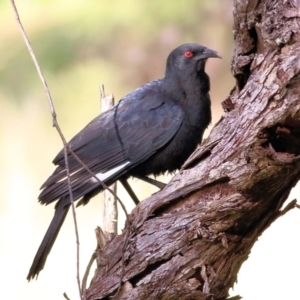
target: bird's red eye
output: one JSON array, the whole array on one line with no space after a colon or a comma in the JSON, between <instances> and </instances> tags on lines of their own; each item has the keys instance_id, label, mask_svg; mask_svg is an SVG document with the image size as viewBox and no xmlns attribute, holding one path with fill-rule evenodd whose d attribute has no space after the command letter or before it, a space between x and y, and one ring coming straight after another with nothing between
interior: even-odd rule
<instances>
[{"instance_id":1,"label":"bird's red eye","mask_svg":"<svg viewBox=\"0 0 300 300\"><path fill-rule=\"evenodd\" d=\"M189 58L193 56L193 53L191 51L187 51L184 53L185 57Z\"/></svg>"}]
</instances>

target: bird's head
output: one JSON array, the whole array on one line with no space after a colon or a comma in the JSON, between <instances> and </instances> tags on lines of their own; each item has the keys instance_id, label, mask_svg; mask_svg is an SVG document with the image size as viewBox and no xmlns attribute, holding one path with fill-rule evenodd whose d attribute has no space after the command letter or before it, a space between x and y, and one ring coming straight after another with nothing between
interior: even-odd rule
<instances>
[{"instance_id":1,"label":"bird's head","mask_svg":"<svg viewBox=\"0 0 300 300\"><path fill-rule=\"evenodd\" d=\"M204 70L206 62L208 58L221 58L221 56L215 51L195 43L188 43L180 46L173 50L169 55L167 60L166 73L166 77L170 71L172 74L175 70L179 70L186 74L199 71Z\"/></svg>"}]
</instances>

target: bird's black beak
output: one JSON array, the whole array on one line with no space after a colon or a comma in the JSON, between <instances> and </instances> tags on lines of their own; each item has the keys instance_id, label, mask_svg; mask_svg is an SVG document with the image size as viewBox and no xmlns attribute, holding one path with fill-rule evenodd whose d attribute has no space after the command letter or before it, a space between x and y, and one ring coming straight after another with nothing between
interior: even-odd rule
<instances>
[{"instance_id":1,"label":"bird's black beak","mask_svg":"<svg viewBox=\"0 0 300 300\"><path fill-rule=\"evenodd\" d=\"M203 53L203 56L206 58L222 58L220 54L217 52L211 49L207 48L206 47Z\"/></svg>"}]
</instances>

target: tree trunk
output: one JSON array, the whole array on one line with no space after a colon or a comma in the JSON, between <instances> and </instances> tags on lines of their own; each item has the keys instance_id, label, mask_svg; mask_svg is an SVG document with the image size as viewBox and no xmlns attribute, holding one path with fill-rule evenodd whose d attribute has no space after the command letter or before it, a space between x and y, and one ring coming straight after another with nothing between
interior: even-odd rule
<instances>
[{"instance_id":1,"label":"tree trunk","mask_svg":"<svg viewBox=\"0 0 300 300\"><path fill-rule=\"evenodd\" d=\"M300 0L277 1L267 0L257 0L241 1L236 0L234 4L234 26L235 48L232 63L232 72L236 79L236 85L228 97L223 103L226 112L208 137L186 163L182 170L175 176L165 189L145 200L134 209L122 234L114 239L98 252L98 267L87 293L87 299L109 299L109 296L116 295L114 299L226 299L229 288L233 286L242 263L246 260L253 245L261 233L284 212L281 208L291 189L300 178L300 36L299 32L300 18ZM294 201L286 210L296 205Z\"/></svg>"}]
</instances>

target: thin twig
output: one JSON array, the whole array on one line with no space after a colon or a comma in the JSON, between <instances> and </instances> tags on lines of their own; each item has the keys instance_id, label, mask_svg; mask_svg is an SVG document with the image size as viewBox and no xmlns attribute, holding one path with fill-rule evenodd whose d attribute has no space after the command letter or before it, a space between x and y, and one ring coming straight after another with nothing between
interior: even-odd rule
<instances>
[{"instance_id":1,"label":"thin twig","mask_svg":"<svg viewBox=\"0 0 300 300\"><path fill-rule=\"evenodd\" d=\"M81 293L81 289L79 263L79 248L80 248L78 228L74 202L71 184L69 167L68 158L68 149L66 140L61 130L57 121L56 114L53 101L51 95L51 94L46 81L31 45L23 26L21 22L17 8L15 4L14 0L10 0L15 16L18 25L28 50L36 68L45 90L48 100L49 105L51 110L53 126L55 127L59 134L64 146L64 156L66 167L67 176L69 193L73 216L75 230L77 249L77 281L80 297L82 299Z\"/></svg>"},{"instance_id":2,"label":"thin twig","mask_svg":"<svg viewBox=\"0 0 300 300\"><path fill-rule=\"evenodd\" d=\"M296 208L300 209L300 205L297 203L297 199L293 199L292 201L288 203L286 207L282 210L278 212L278 214L277 218L280 217L284 216L286 213L295 208Z\"/></svg>"},{"instance_id":3,"label":"thin twig","mask_svg":"<svg viewBox=\"0 0 300 300\"><path fill-rule=\"evenodd\" d=\"M82 280L82 291L83 299L86 300L86 289L87 281L91 267L92 267L94 260L95 262L96 256L96 252L97 248L93 253L90 259L85 272Z\"/></svg>"},{"instance_id":4,"label":"thin twig","mask_svg":"<svg viewBox=\"0 0 300 300\"><path fill-rule=\"evenodd\" d=\"M97 242L97 246L90 259L83 278L82 283L82 294L84 298L84 300L86 300L86 286L89 273L93 263L96 259L98 256L97 266L98 270L99 268L103 268L105 267L107 263L107 259L105 258L103 249L110 240L109 236L98 226L95 230L96 238Z\"/></svg>"},{"instance_id":5,"label":"thin twig","mask_svg":"<svg viewBox=\"0 0 300 300\"><path fill-rule=\"evenodd\" d=\"M117 200L122 208L126 216L127 221L129 222L127 210L126 210L125 206L117 195L89 169L77 155L73 151L68 145L64 136L57 121L57 117L54 105L51 94L44 76L35 55L32 47L21 22L17 8L15 4L14 0L10 0L15 16L18 25L28 50L36 68L45 90L48 100L52 117L53 127L55 127L60 136L64 146L64 156L66 167L68 186L73 217L75 230L77 249L77 283L79 291L80 297L83 300L82 295L80 279L80 275L79 262L80 254L79 250L80 248L79 237L76 214L71 184L70 172L69 168L68 157L68 153L70 153L86 170L91 176L97 180L102 187L110 192ZM122 260L122 273L120 279L120 284L119 289L121 286L125 265L124 258L124 252L128 244L129 234L125 240L123 248L124 248Z\"/></svg>"},{"instance_id":6,"label":"thin twig","mask_svg":"<svg viewBox=\"0 0 300 300\"><path fill-rule=\"evenodd\" d=\"M122 249L121 266L122 267L119 281L119 285L115 295L110 297L112 297L112 299L118 299L119 295L120 291L121 292L123 277L124 279L125 267L125 251L127 247L129 242L129 238L131 234L133 229L129 220L128 218L127 221L128 229L125 234L125 238L124 243Z\"/></svg>"},{"instance_id":7,"label":"thin twig","mask_svg":"<svg viewBox=\"0 0 300 300\"><path fill-rule=\"evenodd\" d=\"M63 296L64 298L68 300L70 300L70 299L64 291Z\"/></svg>"},{"instance_id":8,"label":"thin twig","mask_svg":"<svg viewBox=\"0 0 300 300\"><path fill-rule=\"evenodd\" d=\"M20 19L18 11L16 6L14 0L9 1L11 2L15 16L18 25L28 50L36 68L45 90L48 99L48 103L50 107L51 112L53 119L53 127L56 127L57 125L55 108L52 99L51 94L44 76L37 60L34 52L30 42L25 31Z\"/></svg>"},{"instance_id":9,"label":"thin twig","mask_svg":"<svg viewBox=\"0 0 300 300\"><path fill-rule=\"evenodd\" d=\"M107 265L107 261L104 255L100 255L105 253L104 252L103 250L106 245L109 241L110 240L107 234L98 226L95 230L96 238L97 242L97 246L90 259L85 272L82 282L82 293L85 300L86 298L86 287L87 281L91 267L92 267L93 263L96 259L98 256L97 266L98 270L99 268L103 268Z\"/></svg>"},{"instance_id":10,"label":"thin twig","mask_svg":"<svg viewBox=\"0 0 300 300\"><path fill-rule=\"evenodd\" d=\"M125 233L125 239L122 248L121 267L121 272L119 280L119 285L117 290L114 296L111 296L112 299L118 299L122 290L122 284L125 272L125 252L127 247L129 243L130 236L134 233L135 229L135 227L133 227L130 219L128 217L126 220L126 225L127 229Z\"/></svg>"},{"instance_id":11,"label":"thin twig","mask_svg":"<svg viewBox=\"0 0 300 300\"><path fill-rule=\"evenodd\" d=\"M109 187L94 174L90 169L75 153L67 144L67 147L69 152L78 162L102 187L102 188L107 190L116 198L123 210L126 216L126 219L128 219L128 213L125 207L125 206L121 200L113 190Z\"/></svg>"}]
</instances>

